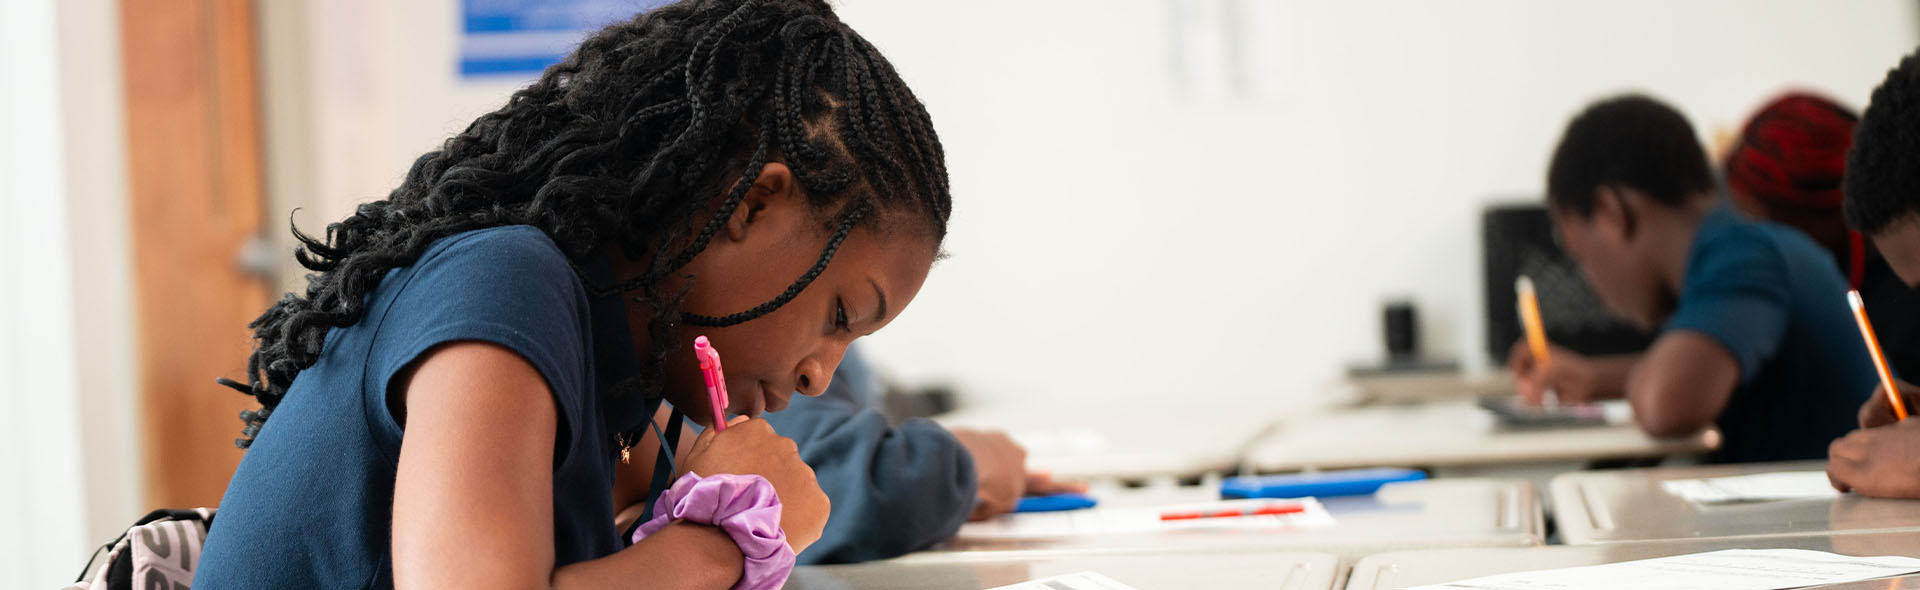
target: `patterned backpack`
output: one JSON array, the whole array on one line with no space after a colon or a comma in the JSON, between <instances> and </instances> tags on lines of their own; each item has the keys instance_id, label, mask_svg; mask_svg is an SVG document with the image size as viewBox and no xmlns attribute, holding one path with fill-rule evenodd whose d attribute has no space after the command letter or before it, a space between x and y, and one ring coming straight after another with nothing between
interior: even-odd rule
<instances>
[{"instance_id":1,"label":"patterned backpack","mask_svg":"<svg viewBox=\"0 0 1920 590\"><path fill-rule=\"evenodd\" d=\"M96 551L75 583L62 590L132 590L137 589L189 590L208 530L215 515L215 508L199 508L188 510L159 509L143 517L118 538ZM106 560L95 568L101 549L106 551Z\"/></svg>"}]
</instances>

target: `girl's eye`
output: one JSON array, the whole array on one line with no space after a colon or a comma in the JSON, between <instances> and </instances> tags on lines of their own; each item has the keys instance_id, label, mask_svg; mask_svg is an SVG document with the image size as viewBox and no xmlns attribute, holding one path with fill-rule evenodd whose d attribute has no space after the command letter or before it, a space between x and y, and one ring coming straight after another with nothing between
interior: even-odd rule
<instances>
[{"instance_id":1,"label":"girl's eye","mask_svg":"<svg viewBox=\"0 0 1920 590\"><path fill-rule=\"evenodd\" d=\"M842 330L850 330L849 321L844 304L844 300L837 300L836 305L835 326Z\"/></svg>"}]
</instances>

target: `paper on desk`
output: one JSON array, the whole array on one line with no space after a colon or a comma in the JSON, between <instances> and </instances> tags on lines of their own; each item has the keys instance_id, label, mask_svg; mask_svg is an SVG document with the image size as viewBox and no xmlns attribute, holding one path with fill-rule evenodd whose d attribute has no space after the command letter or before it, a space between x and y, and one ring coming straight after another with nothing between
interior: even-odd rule
<instances>
[{"instance_id":1,"label":"paper on desk","mask_svg":"<svg viewBox=\"0 0 1920 590\"><path fill-rule=\"evenodd\" d=\"M963 539L1024 539L1154 533L1188 530L1253 530L1315 528L1333 526L1336 522L1320 502L1313 498L1292 499L1252 499L1142 507L1103 507L1073 511L1006 514L984 522L967 523L956 536ZM1238 509L1242 510L1283 504L1300 504L1305 510L1291 514L1265 515L1162 521L1161 514L1172 512L1209 512Z\"/></svg>"},{"instance_id":2,"label":"paper on desk","mask_svg":"<svg viewBox=\"0 0 1920 590\"><path fill-rule=\"evenodd\" d=\"M1404 590L1494 590L1545 589L1564 590L1631 588L1642 590L1775 590L1874 579L1920 572L1920 559L1901 557L1854 557L1816 551L1785 549L1729 550L1593 566L1505 574Z\"/></svg>"},{"instance_id":3,"label":"paper on desk","mask_svg":"<svg viewBox=\"0 0 1920 590\"><path fill-rule=\"evenodd\" d=\"M1664 490L1689 501L1708 504L1735 502L1753 502L1804 499L1834 498L1838 494L1823 471L1792 471L1702 479L1672 480L1660 482Z\"/></svg>"},{"instance_id":4,"label":"paper on desk","mask_svg":"<svg viewBox=\"0 0 1920 590\"><path fill-rule=\"evenodd\" d=\"M1095 572L1085 571L1076 573L1044 578L1016 584L998 587L990 590L1137 590L1132 587Z\"/></svg>"}]
</instances>

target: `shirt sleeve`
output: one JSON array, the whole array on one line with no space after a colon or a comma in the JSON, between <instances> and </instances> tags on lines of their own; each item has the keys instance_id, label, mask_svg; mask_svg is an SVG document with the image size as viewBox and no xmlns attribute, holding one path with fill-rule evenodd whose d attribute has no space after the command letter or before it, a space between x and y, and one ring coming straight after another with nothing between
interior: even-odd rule
<instances>
[{"instance_id":1,"label":"shirt sleeve","mask_svg":"<svg viewBox=\"0 0 1920 590\"><path fill-rule=\"evenodd\" d=\"M388 280L402 280L379 321L370 351L365 385L367 412L377 440L391 456L397 456L402 431L386 403L395 376L435 346L456 341L483 341L503 347L523 358L541 374L558 407L555 465L557 470L577 446L570 424L582 423L582 397L590 392L588 371L587 306L584 293L563 254L538 230L528 227L508 227L460 234L430 249L406 272L390 273Z\"/></svg>"},{"instance_id":2,"label":"shirt sleeve","mask_svg":"<svg viewBox=\"0 0 1920 590\"><path fill-rule=\"evenodd\" d=\"M798 557L803 564L860 562L897 556L949 539L967 519L977 492L976 474L971 456L948 431L929 420L911 419L892 427L880 412L856 400L874 399L874 392L855 390L875 382L866 378L843 379L839 369L827 392L817 398L796 397L787 409L765 416L778 432L793 439L834 507L820 539ZM863 365L850 351L848 359L857 375Z\"/></svg>"},{"instance_id":3,"label":"shirt sleeve","mask_svg":"<svg viewBox=\"0 0 1920 590\"><path fill-rule=\"evenodd\" d=\"M1689 331L1704 335L1720 343L1738 362L1741 383L1747 383L1781 347L1790 316L1790 293L1786 265L1781 255L1763 236L1740 232L1718 237L1703 244L1691 258L1676 311L1666 324L1664 332Z\"/></svg>"}]
</instances>

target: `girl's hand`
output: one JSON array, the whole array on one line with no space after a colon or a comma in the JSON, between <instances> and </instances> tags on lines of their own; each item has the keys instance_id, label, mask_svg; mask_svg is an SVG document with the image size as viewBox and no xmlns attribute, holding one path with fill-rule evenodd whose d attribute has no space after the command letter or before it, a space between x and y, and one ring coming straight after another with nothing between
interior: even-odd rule
<instances>
[{"instance_id":1,"label":"girl's hand","mask_svg":"<svg viewBox=\"0 0 1920 590\"><path fill-rule=\"evenodd\" d=\"M686 469L703 476L723 473L760 475L772 484L781 501L782 523L789 544L798 553L819 539L830 512L830 501L818 485L814 472L799 456L796 445L791 439L778 435L766 421L740 416L728 421L726 430L708 429L697 438L683 465Z\"/></svg>"}]
</instances>

